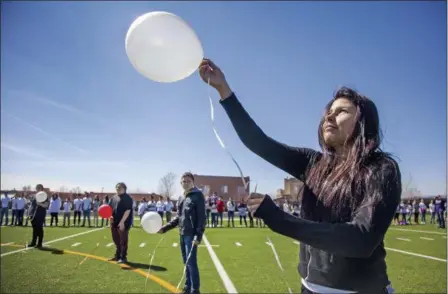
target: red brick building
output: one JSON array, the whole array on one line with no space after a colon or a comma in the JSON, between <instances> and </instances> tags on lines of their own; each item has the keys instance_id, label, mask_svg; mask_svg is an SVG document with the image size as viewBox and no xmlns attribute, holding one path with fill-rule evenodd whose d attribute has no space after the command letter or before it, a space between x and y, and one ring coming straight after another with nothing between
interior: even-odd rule
<instances>
[{"instance_id":1,"label":"red brick building","mask_svg":"<svg viewBox=\"0 0 448 294\"><path fill-rule=\"evenodd\" d=\"M199 175L194 174L195 180L195 185L202 190L205 196L209 196L214 192L225 200L227 200L231 197L234 201L240 201L244 197L245 197L250 190L250 184L248 185L247 190L245 190L241 177L223 176ZM250 177L245 177L245 181L250 183Z\"/></svg>"},{"instance_id":2,"label":"red brick building","mask_svg":"<svg viewBox=\"0 0 448 294\"><path fill-rule=\"evenodd\" d=\"M288 177L284 179L284 188L277 191L277 200L281 201L288 200L289 202L293 202L300 201L302 193L303 186L303 182L302 182L297 179L293 177Z\"/></svg>"}]
</instances>

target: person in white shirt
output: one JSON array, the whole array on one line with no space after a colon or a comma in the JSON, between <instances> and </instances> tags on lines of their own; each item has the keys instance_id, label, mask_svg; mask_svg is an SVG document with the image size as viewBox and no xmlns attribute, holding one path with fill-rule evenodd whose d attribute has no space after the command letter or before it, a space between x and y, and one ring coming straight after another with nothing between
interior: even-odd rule
<instances>
[{"instance_id":1,"label":"person in white shirt","mask_svg":"<svg viewBox=\"0 0 448 294\"><path fill-rule=\"evenodd\" d=\"M75 199L74 202L74 215L73 224L75 227L77 222L79 227L81 223L81 213L83 201L80 199L79 194L74 194ZM78 218L78 222L76 221Z\"/></svg>"},{"instance_id":2,"label":"person in white shirt","mask_svg":"<svg viewBox=\"0 0 448 294\"><path fill-rule=\"evenodd\" d=\"M58 194L56 193L54 194L53 194L51 199L49 208L48 210L51 216L50 224L51 228L53 225L53 221L55 221L55 225L57 228L58 224L58 216L61 206L61 199L60 199Z\"/></svg>"},{"instance_id":3,"label":"person in white shirt","mask_svg":"<svg viewBox=\"0 0 448 294\"><path fill-rule=\"evenodd\" d=\"M434 202L435 201L431 200L429 206L429 211L431 215L430 224L435 224L435 215L436 215Z\"/></svg>"},{"instance_id":4,"label":"person in white shirt","mask_svg":"<svg viewBox=\"0 0 448 294\"><path fill-rule=\"evenodd\" d=\"M157 200L156 207L157 213L161 216L162 220L163 223L163 218L165 209L164 205L163 196L160 196L158 202Z\"/></svg>"},{"instance_id":5,"label":"person in white shirt","mask_svg":"<svg viewBox=\"0 0 448 294\"><path fill-rule=\"evenodd\" d=\"M91 227L91 221L90 214L92 207L92 199L90 193L87 193L86 191L85 196L82 201L83 218L83 222L82 227L85 227L86 218L88 221L88 226Z\"/></svg>"},{"instance_id":6,"label":"person in white shirt","mask_svg":"<svg viewBox=\"0 0 448 294\"><path fill-rule=\"evenodd\" d=\"M154 213L157 209L156 208L156 201L154 200L154 196L151 195L150 197L150 201L148 201L148 211L153 211Z\"/></svg>"},{"instance_id":7,"label":"person in white shirt","mask_svg":"<svg viewBox=\"0 0 448 294\"><path fill-rule=\"evenodd\" d=\"M67 197L65 201L63 204L63 225L65 228L66 222L67 219L67 225L70 226L70 217L71 203L69 199Z\"/></svg>"},{"instance_id":8,"label":"person in white shirt","mask_svg":"<svg viewBox=\"0 0 448 294\"><path fill-rule=\"evenodd\" d=\"M172 201L167 197L167 200L164 201L165 213L167 223L169 223L171 221L173 205Z\"/></svg>"},{"instance_id":9,"label":"person in white shirt","mask_svg":"<svg viewBox=\"0 0 448 294\"><path fill-rule=\"evenodd\" d=\"M146 199L147 198L143 198L142 201L141 200L138 206L138 210L137 213L140 219L141 222L143 216L147 210L148 206Z\"/></svg>"},{"instance_id":10,"label":"person in white shirt","mask_svg":"<svg viewBox=\"0 0 448 294\"><path fill-rule=\"evenodd\" d=\"M11 226L17 225L16 224L16 219L17 221L16 214L16 201L17 199L15 193L14 195L11 199L11 205L12 215L12 219L10 225Z\"/></svg>"},{"instance_id":11,"label":"person in white shirt","mask_svg":"<svg viewBox=\"0 0 448 294\"><path fill-rule=\"evenodd\" d=\"M235 203L233 201L230 197L226 205L227 206L228 218L228 228L232 222L232 227L235 227L234 220L235 207Z\"/></svg>"},{"instance_id":12,"label":"person in white shirt","mask_svg":"<svg viewBox=\"0 0 448 294\"><path fill-rule=\"evenodd\" d=\"M92 203L93 218L95 226L96 227L98 227L99 224L98 211L100 204L99 196L97 195L95 195L95 197Z\"/></svg>"},{"instance_id":13,"label":"person in white shirt","mask_svg":"<svg viewBox=\"0 0 448 294\"><path fill-rule=\"evenodd\" d=\"M24 193L20 193L18 198L16 200L16 225L21 226L23 226L23 220L25 208L25 204Z\"/></svg>"},{"instance_id":14,"label":"person in white shirt","mask_svg":"<svg viewBox=\"0 0 448 294\"><path fill-rule=\"evenodd\" d=\"M424 202L423 203L423 199L421 199L419 204L419 208L421 217L421 224L426 224L426 212L427 208Z\"/></svg>"},{"instance_id":15,"label":"person in white shirt","mask_svg":"<svg viewBox=\"0 0 448 294\"><path fill-rule=\"evenodd\" d=\"M3 224L3 220L5 217L5 226L9 225L8 224L9 205L10 199L6 193L1 195L1 201L0 222L0 226L4 225Z\"/></svg>"},{"instance_id":16,"label":"person in white shirt","mask_svg":"<svg viewBox=\"0 0 448 294\"><path fill-rule=\"evenodd\" d=\"M211 227L215 227L216 228L218 224L218 218L217 201L217 197L216 193L213 193L211 197L209 199L211 210Z\"/></svg>"}]
</instances>

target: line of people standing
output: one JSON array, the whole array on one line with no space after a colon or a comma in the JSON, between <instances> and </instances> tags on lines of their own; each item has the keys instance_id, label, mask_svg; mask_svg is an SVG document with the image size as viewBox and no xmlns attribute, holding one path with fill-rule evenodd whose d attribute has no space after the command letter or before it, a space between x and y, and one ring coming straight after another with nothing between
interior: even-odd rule
<instances>
[{"instance_id":1,"label":"line of people standing","mask_svg":"<svg viewBox=\"0 0 448 294\"><path fill-rule=\"evenodd\" d=\"M223 227L224 212L227 211L227 227L235 227L235 213L238 212L240 228L244 225L246 227L265 227L265 226L261 219L256 218L254 223L254 218L248 209L246 204L243 200L237 203L231 198L225 204L223 199L215 192L210 196L205 198L206 216L206 227L213 228L219 227ZM248 226L247 217L249 218L249 224Z\"/></svg>"},{"instance_id":2,"label":"line of people standing","mask_svg":"<svg viewBox=\"0 0 448 294\"><path fill-rule=\"evenodd\" d=\"M149 202L144 197L138 206L137 212L141 220L143 216L146 212L157 212L161 217L163 221L164 217L165 217L167 223L171 221L173 208L173 204L171 200L168 198L165 199L163 196L159 196L159 199L156 201L154 196L152 195L151 194Z\"/></svg>"},{"instance_id":3,"label":"line of people standing","mask_svg":"<svg viewBox=\"0 0 448 294\"><path fill-rule=\"evenodd\" d=\"M422 198L419 202L415 200L402 201L397 207L393 221L393 225L412 225L412 223L417 224L426 224L426 216L429 212L430 220L430 224L436 224L436 218L439 228L445 228L446 208L446 202L442 200L440 196L436 196L435 200L431 200L428 207L424 202Z\"/></svg>"}]
</instances>

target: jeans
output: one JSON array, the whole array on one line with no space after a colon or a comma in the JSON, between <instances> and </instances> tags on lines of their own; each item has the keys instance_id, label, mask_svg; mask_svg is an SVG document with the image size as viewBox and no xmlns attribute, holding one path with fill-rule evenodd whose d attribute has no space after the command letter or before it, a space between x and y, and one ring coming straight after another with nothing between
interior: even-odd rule
<instances>
[{"instance_id":1,"label":"jeans","mask_svg":"<svg viewBox=\"0 0 448 294\"><path fill-rule=\"evenodd\" d=\"M171 220L172 212L171 211L167 211L165 215L166 215L166 220L168 224Z\"/></svg>"},{"instance_id":2,"label":"jeans","mask_svg":"<svg viewBox=\"0 0 448 294\"><path fill-rule=\"evenodd\" d=\"M210 217L211 211L207 209L206 212L206 225L210 227Z\"/></svg>"},{"instance_id":3,"label":"jeans","mask_svg":"<svg viewBox=\"0 0 448 294\"><path fill-rule=\"evenodd\" d=\"M434 224L435 222L435 217L436 213L434 212L432 212L431 215L430 224Z\"/></svg>"},{"instance_id":4,"label":"jeans","mask_svg":"<svg viewBox=\"0 0 448 294\"><path fill-rule=\"evenodd\" d=\"M16 209L12 209L12 217L10 225L12 226L16 224L16 214L17 216L16 211Z\"/></svg>"},{"instance_id":5,"label":"jeans","mask_svg":"<svg viewBox=\"0 0 448 294\"><path fill-rule=\"evenodd\" d=\"M188 256L191 254L190 258L188 260L186 271L185 289L193 291L199 291L200 285L200 279L197 261L197 246L193 246L193 242L194 236L186 236L180 235L180 246L183 260L184 264L186 264Z\"/></svg>"},{"instance_id":6,"label":"jeans","mask_svg":"<svg viewBox=\"0 0 448 294\"><path fill-rule=\"evenodd\" d=\"M8 217L9 209L6 207L2 208L1 207L0 216L0 227L3 223L3 219L5 216L5 225L8 225Z\"/></svg>"},{"instance_id":7,"label":"jeans","mask_svg":"<svg viewBox=\"0 0 448 294\"><path fill-rule=\"evenodd\" d=\"M83 213L83 222L82 226L85 226L86 219L87 217L88 223L89 228L91 226L90 211L91 210L84 210Z\"/></svg>"},{"instance_id":8,"label":"jeans","mask_svg":"<svg viewBox=\"0 0 448 294\"><path fill-rule=\"evenodd\" d=\"M229 228L231 223L232 223L232 227L235 227L234 220L234 211L228 211L228 226Z\"/></svg>"},{"instance_id":9,"label":"jeans","mask_svg":"<svg viewBox=\"0 0 448 294\"><path fill-rule=\"evenodd\" d=\"M437 220L439 224L440 229L441 228L445 228L444 212L442 211L438 211L437 214Z\"/></svg>"},{"instance_id":10,"label":"jeans","mask_svg":"<svg viewBox=\"0 0 448 294\"><path fill-rule=\"evenodd\" d=\"M67 225L66 224L66 219L67 221L68 226L70 226L70 212L64 212L63 217L63 226Z\"/></svg>"},{"instance_id":11,"label":"jeans","mask_svg":"<svg viewBox=\"0 0 448 294\"><path fill-rule=\"evenodd\" d=\"M218 214L220 222L220 226L222 227L223 223L223 212L218 212ZM218 221L217 219L217 223L218 225Z\"/></svg>"},{"instance_id":12,"label":"jeans","mask_svg":"<svg viewBox=\"0 0 448 294\"><path fill-rule=\"evenodd\" d=\"M421 215L421 222L424 223L426 222L426 212L422 212Z\"/></svg>"},{"instance_id":13,"label":"jeans","mask_svg":"<svg viewBox=\"0 0 448 294\"><path fill-rule=\"evenodd\" d=\"M216 213L212 212L211 214L212 224L211 222L212 227L217 227L218 221L218 213Z\"/></svg>"}]
</instances>

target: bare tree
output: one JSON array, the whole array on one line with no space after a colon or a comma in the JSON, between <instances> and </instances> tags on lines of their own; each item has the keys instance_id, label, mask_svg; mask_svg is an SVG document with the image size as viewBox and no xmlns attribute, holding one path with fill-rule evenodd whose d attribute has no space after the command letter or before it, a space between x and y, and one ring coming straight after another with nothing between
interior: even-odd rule
<instances>
[{"instance_id":1,"label":"bare tree","mask_svg":"<svg viewBox=\"0 0 448 294\"><path fill-rule=\"evenodd\" d=\"M64 187L66 186L62 186L59 188L59 192L68 192L69 191L68 188Z\"/></svg>"},{"instance_id":2,"label":"bare tree","mask_svg":"<svg viewBox=\"0 0 448 294\"><path fill-rule=\"evenodd\" d=\"M175 184L176 176L174 173L170 172L164 176L160 179L159 184L159 194L160 194L165 197L170 198L174 193Z\"/></svg>"},{"instance_id":3,"label":"bare tree","mask_svg":"<svg viewBox=\"0 0 448 294\"><path fill-rule=\"evenodd\" d=\"M77 188L72 188L70 191L71 193L76 194L80 194L82 193L82 189L81 191L80 187L75 187Z\"/></svg>"}]
</instances>

